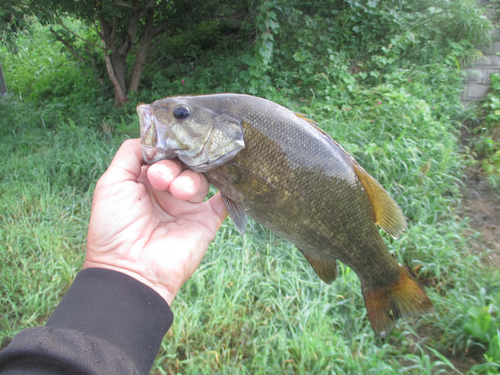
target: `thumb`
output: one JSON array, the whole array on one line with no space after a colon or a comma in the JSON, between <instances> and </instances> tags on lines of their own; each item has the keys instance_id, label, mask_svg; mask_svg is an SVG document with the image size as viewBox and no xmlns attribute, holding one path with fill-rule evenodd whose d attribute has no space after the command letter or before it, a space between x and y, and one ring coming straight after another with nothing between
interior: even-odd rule
<instances>
[{"instance_id":1,"label":"thumb","mask_svg":"<svg viewBox=\"0 0 500 375\"><path fill-rule=\"evenodd\" d=\"M137 181L141 173L142 161L142 154L140 142L140 139L129 139L122 144L112 161L108 169L101 178L101 183L108 185L113 185L113 184L125 181Z\"/></svg>"},{"instance_id":2,"label":"thumb","mask_svg":"<svg viewBox=\"0 0 500 375\"><path fill-rule=\"evenodd\" d=\"M219 229L223 221L227 218L228 214L228 212L224 203L220 192L218 192L218 193L208 200L207 202L210 207L215 214L219 217L220 221L217 226L217 230Z\"/></svg>"}]
</instances>

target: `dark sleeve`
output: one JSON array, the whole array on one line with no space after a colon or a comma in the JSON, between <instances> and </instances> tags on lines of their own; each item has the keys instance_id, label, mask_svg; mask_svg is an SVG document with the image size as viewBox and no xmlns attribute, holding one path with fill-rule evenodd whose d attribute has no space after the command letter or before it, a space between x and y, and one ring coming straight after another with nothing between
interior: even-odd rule
<instances>
[{"instance_id":1,"label":"dark sleeve","mask_svg":"<svg viewBox=\"0 0 500 375\"><path fill-rule=\"evenodd\" d=\"M163 338L173 322L173 315L166 301L152 289L133 278L119 272L98 268L89 268L80 272L45 326L26 329L17 334L7 348L0 352L0 374L149 374Z\"/></svg>"}]
</instances>

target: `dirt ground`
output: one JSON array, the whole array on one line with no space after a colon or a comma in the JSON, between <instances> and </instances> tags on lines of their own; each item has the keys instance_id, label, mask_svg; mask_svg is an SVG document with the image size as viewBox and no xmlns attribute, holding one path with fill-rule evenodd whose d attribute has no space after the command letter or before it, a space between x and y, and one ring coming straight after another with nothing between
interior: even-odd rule
<instances>
[{"instance_id":1,"label":"dirt ground","mask_svg":"<svg viewBox=\"0 0 500 375\"><path fill-rule=\"evenodd\" d=\"M495 267L500 268L500 191L493 189L487 179L484 173L479 166L467 169L463 180L464 186L462 193L464 197L463 204L463 214L467 216L470 220L470 226L481 234L478 239L473 242L471 251L475 251L479 253L483 253L488 250L487 255L482 259L485 263ZM457 371L450 371L450 374L464 374L474 365L483 361L483 356L479 353L474 354L470 353L468 357L449 358L454 365Z\"/></svg>"},{"instance_id":2,"label":"dirt ground","mask_svg":"<svg viewBox=\"0 0 500 375\"><path fill-rule=\"evenodd\" d=\"M490 250L489 254L483 260L489 264L500 268L500 192L493 189L490 185L481 169L478 167L468 169L464 180L465 186L463 193L464 195L464 205L466 215L471 219L470 224L472 228L478 231L481 235L478 243L472 245L482 252L484 248Z\"/></svg>"}]
</instances>

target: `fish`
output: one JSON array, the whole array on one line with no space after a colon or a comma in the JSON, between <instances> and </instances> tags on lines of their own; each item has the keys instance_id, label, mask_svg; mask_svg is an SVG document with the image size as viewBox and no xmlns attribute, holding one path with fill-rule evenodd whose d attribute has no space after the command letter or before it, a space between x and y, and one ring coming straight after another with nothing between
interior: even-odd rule
<instances>
[{"instance_id":1,"label":"fish","mask_svg":"<svg viewBox=\"0 0 500 375\"><path fill-rule=\"evenodd\" d=\"M384 339L391 331L399 318L426 314L434 311L433 304L410 270L399 263L391 254L379 231L378 226L394 238L399 238L407 228L406 218L398 205L385 189L357 163L355 159L313 121L271 101L250 95L226 93L192 96L169 97L137 106L141 130L141 145L145 164L151 164L164 159L177 158L190 169L204 174L209 182L219 190L230 217L241 234L244 235L248 216L281 237L293 243L302 253L322 281L330 285L337 277L337 260L351 268L359 278L369 320L376 335Z\"/></svg>"}]
</instances>

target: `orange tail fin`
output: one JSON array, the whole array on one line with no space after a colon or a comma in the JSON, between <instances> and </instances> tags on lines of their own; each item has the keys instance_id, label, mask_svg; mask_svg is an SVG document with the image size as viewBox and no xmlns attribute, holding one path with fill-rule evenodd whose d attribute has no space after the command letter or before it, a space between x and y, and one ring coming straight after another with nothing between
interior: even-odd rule
<instances>
[{"instance_id":1,"label":"orange tail fin","mask_svg":"<svg viewBox=\"0 0 500 375\"><path fill-rule=\"evenodd\" d=\"M370 322L375 333L379 336L383 338L387 336L393 328L399 318L409 316L417 316L433 312L434 308L432 303L422 288L406 268L400 265L400 274L398 278L390 284L385 286L372 288L368 287L363 287L363 295Z\"/></svg>"}]
</instances>

